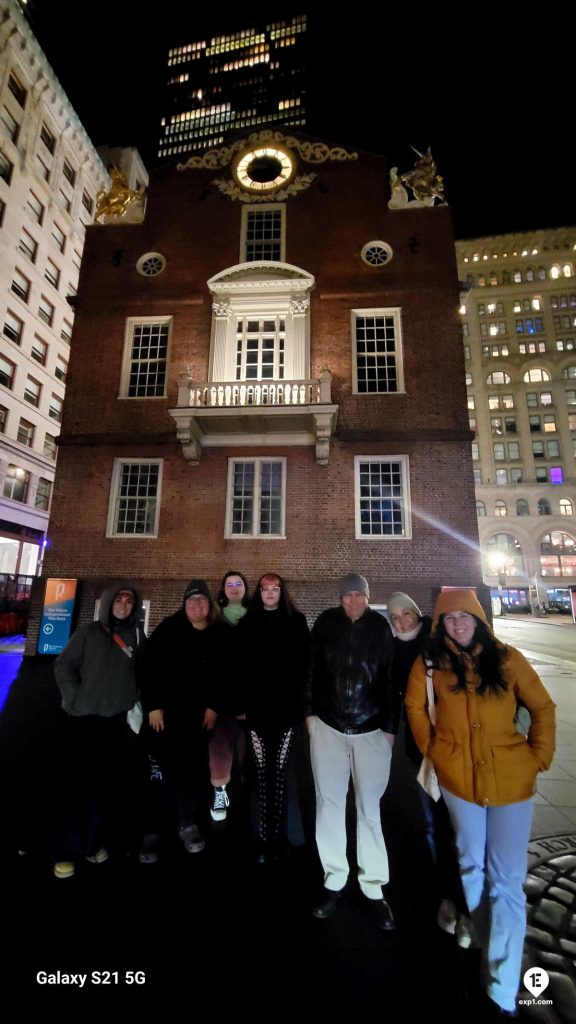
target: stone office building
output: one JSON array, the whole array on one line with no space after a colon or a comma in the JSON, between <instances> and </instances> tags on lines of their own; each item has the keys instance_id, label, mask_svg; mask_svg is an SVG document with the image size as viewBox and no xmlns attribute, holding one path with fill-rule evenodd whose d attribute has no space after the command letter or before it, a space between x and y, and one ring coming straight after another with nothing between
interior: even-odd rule
<instances>
[{"instance_id":1,"label":"stone office building","mask_svg":"<svg viewBox=\"0 0 576 1024\"><path fill-rule=\"evenodd\" d=\"M311 616L337 600L337 579L351 568L367 575L374 605L383 605L394 590L407 590L428 612L441 585L482 587L453 236L449 208L405 201L389 209L388 167L383 157L348 151L300 136L262 131L158 170L152 177L143 222L89 227L80 285L45 575L81 579L81 618L90 618L103 579L119 573L139 581L150 604L150 626L179 605L185 581L203 575L215 586L230 567L245 572L252 585L265 570L286 576L297 603Z\"/></svg>"}]
</instances>

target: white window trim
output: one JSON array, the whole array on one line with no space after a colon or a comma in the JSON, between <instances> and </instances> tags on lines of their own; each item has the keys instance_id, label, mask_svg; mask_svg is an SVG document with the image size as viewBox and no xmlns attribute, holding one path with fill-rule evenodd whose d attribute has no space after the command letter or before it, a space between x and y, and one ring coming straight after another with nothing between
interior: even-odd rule
<instances>
[{"instance_id":1,"label":"white window trim","mask_svg":"<svg viewBox=\"0 0 576 1024\"><path fill-rule=\"evenodd\" d=\"M285 262L286 227L286 203L280 203L275 204L269 203L261 203L259 204L243 205L241 212L240 256L240 263L246 262L246 251L248 214L255 212L266 212L281 211L281 227L280 250L280 258L274 262ZM262 262L261 259L257 261L247 261L250 262Z\"/></svg>"},{"instance_id":2,"label":"white window trim","mask_svg":"<svg viewBox=\"0 0 576 1024\"><path fill-rule=\"evenodd\" d=\"M401 313L401 307L383 307L379 308L359 308L351 310L351 334L353 394L359 395L363 398L370 398L405 394L405 388L403 364L403 339ZM397 382L397 391L359 392L358 387L358 371L356 347L356 318L368 316L392 316L394 320L394 327L396 342L395 352L396 358Z\"/></svg>"},{"instance_id":3,"label":"white window trim","mask_svg":"<svg viewBox=\"0 0 576 1024\"><path fill-rule=\"evenodd\" d=\"M306 272L292 265L266 261L247 263L228 268L207 282L214 300L209 368L209 380L213 382L236 381L236 319L280 316L286 320L284 363L284 380L308 380L310 372L310 293L315 283L314 278Z\"/></svg>"},{"instance_id":4,"label":"white window trim","mask_svg":"<svg viewBox=\"0 0 576 1024\"><path fill-rule=\"evenodd\" d=\"M406 541L412 539L411 503L410 488L409 455L370 455L362 455L354 456L354 489L355 511L355 536L357 540L372 542ZM360 464L367 462L381 463L398 462L402 464L402 492L404 512L404 535L392 534L387 535L369 534L361 533L360 484Z\"/></svg>"},{"instance_id":5,"label":"white window trim","mask_svg":"<svg viewBox=\"0 0 576 1024\"><path fill-rule=\"evenodd\" d=\"M287 459L283 457L272 456L268 457L264 455L252 457L230 457L228 461L228 468L226 502L225 539L236 540L282 541L286 539L286 493ZM261 462L279 462L282 466L281 519L281 534L262 534L255 532L240 534L232 532L232 506L234 475L234 465L240 463L253 463L258 467L255 474L255 497L253 515L253 525L259 523L260 497L260 466Z\"/></svg>"},{"instance_id":6,"label":"white window trim","mask_svg":"<svg viewBox=\"0 0 576 1024\"><path fill-rule=\"evenodd\" d=\"M163 466L164 459L140 457L142 458L119 457L114 459L111 481L106 533L106 537L130 541L152 540L158 538L160 509L162 490ZM154 529L152 533L138 533L131 534L115 532L116 504L122 465L135 465L146 464L159 466L158 487L156 498L156 512L154 524Z\"/></svg>"},{"instance_id":7,"label":"white window trim","mask_svg":"<svg viewBox=\"0 0 576 1024\"><path fill-rule=\"evenodd\" d=\"M130 401L153 401L164 400L167 396L168 367L171 349L173 316L148 317L144 316L126 318L124 341L124 346L118 399ZM142 325L168 325L168 334L164 391L162 395L146 396L128 396L128 391L130 379L133 333L134 327Z\"/></svg>"}]
</instances>

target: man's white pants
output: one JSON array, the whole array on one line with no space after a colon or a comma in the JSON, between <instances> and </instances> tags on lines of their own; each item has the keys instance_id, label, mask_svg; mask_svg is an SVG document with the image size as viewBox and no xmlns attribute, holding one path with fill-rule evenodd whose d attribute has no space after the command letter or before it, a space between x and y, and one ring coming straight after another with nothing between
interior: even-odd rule
<instances>
[{"instance_id":1,"label":"man's white pants","mask_svg":"<svg viewBox=\"0 0 576 1024\"><path fill-rule=\"evenodd\" d=\"M353 781L357 816L357 854L360 888L368 898L377 899L382 897L381 887L387 884L389 877L388 858L381 825L380 802L388 784L392 751L389 741L381 730L359 735L348 735L334 730L315 716L310 727L311 758L316 790L316 841L325 876L324 887L335 892L345 887L349 871L346 853L346 800L350 777Z\"/></svg>"}]
</instances>

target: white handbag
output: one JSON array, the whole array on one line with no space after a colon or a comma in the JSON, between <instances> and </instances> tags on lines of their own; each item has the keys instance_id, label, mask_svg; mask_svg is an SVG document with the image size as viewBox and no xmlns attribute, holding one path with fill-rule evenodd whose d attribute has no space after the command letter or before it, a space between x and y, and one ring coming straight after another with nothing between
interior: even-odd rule
<instances>
[{"instance_id":1,"label":"white handbag","mask_svg":"<svg viewBox=\"0 0 576 1024\"><path fill-rule=\"evenodd\" d=\"M422 762L417 776L417 780L424 790L436 803L441 798L441 792L434 766L430 758L425 755ZM428 665L426 674L428 709L428 714L433 727L436 723L436 713L434 691L433 686L432 667Z\"/></svg>"}]
</instances>

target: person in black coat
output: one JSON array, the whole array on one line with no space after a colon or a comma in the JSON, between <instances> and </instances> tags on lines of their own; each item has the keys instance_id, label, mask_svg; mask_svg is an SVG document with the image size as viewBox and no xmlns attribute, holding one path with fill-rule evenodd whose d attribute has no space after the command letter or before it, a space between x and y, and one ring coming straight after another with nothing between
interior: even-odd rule
<instances>
[{"instance_id":1,"label":"person in black coat","mask_svg":"<svg viewBox=\"0 0 576 1024\"><path fill-rule=\"evenodd\" d=\"M211 598L207 582L195 578L186 587L182 608L157 626L148 642L142 668L142 695L150 727L158 738L155 750L164 778L174 793L179 821L179 835L187 852L199 853L205 846L197 821L208 780L208 740L222 703L226 627L222 624Z\"/></svg>"},{"instance_id":2,"label":"person in black coat","mask_svg":"<svg viewBox=\"0 0 576 1024\"><path fill-rule=\"evenodd\" d=\"M393 746L400 710L398 695L391 683L392 635L387 619L369 607L369 590L367 580L358 573L348 573L340 582L340 606L323 611L312 628L312 666L307 697L306 715L310 738L311 758L316 790L316 841L324 872L324 888L321 901L312 912L320 919L333 915L349 875L346 828L346 800L351 777L354 788L357 816L357 841L358 879L365 906L377 927L387 930L394 928L394 917L382 890L389 880L388 858L381 823L380 802L388 784Z\"/></svg>"},{"instance_id":3,"label":"person in black coat","mask_svg":"<svg viewBox=\"0 0 576 1024\"><path fill-rule=\"evenodd\" d=\"M248 613L238 626L243 677L244 707L249 746L255 771L256 813L255 829L258 842L258 861L276 860L284 854L286 845L287 791L289 766L294 747L295 731L304 718L304 688L308 670L310 636L305 616L296 609L289 596L284 580L276 574L266 574L259 580Z\"/></svg>"}]
</instances>

